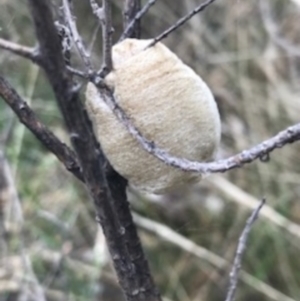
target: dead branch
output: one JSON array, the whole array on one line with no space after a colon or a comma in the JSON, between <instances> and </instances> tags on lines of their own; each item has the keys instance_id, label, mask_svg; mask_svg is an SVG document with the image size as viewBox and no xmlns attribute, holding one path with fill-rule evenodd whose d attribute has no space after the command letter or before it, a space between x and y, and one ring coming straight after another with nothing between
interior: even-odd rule
<instances>
[{"instance_id":1,"label":"dead branch","mask_svg":"<svg viewBox=\"0 0 300 301\"><path fill-rule=\"evenodd\" d=\"M133 22L133 26L131 27L130 31L126 37L136 38L139 39L141 35L141 29L140 18L135 21L134 20L137 14L141 9L141 0L125 0L124 2L123 17L123 24L124 32L128 26L129 26L131 22Z\"/></svg>"},{"instance_id":2,"label":"dead branch","mask_svg":"<svg viewBox=\"0 0 300 301\"><path fill-rule=\"evenodd\" d=\"M156 37L153 40L148 46L148 47L152 47L153 46L157 43L165 38L170 34L179 28L183 25L194 16L198 13L202 11L215 1L216 0L206 0L206 1L202 3L197 7L180 19L166 30Z\"/></svg>"},{"instance_id":3,"label":"dead branch","mask_svg":"<svg viewBox=\"0 0 300 301\"><path fill-rule=\"evenodd\" d=\"M12 53L22 57L30 60L34 63L38 65L41 63L39 50L36 48L29 47L5 40L5 39L0 38L0 48L4 50L6 50ZM89 77L88 74L85 73L70 66L67 66L67 70L72 74L80 77L86 79Z\"/></svg>"},{"instance_id":4,"label":"dead branch","mask_svg":"<svg viewBox=\"0 0 300 301\"><path fill-rule=\"evenodd\" d=\"M77 23L73 20L75 19L71 11L68 0L63 0L63 8L64 14L68 23L69 28L73 39L76 46L85 66L87 67L88 71L89 72L92 68L90 58L90 56L84 46L83 43L82 39L78 32L76 24Z\"/></svg>"},{"instance_id":5,"label":"dead branch","mask_svg":"<svg viewBox=\"0 0 300 301\"><path fill-rule=\"evenodd\" d=\"M0 48L7 50L15 54L28 59L35 63L38 63L40 58L38 49L35 48L22 45L0 38Z\"/></svg>"},{"instance_id":6,"label":"dead branch","mask_svg":"<svg viewBox=\"0 0 300 301\"><path fill-rule=\"evenodd\" d=\"M111 5L110 1L104 0L102 2L102 8L97 4L95 0L90 0L90 5L94 14L96 15L102 26L102 33L103 49L102 47L103 60L102 67L97 73L102 79L111 71L113 66L111 53L112 45L112 34L114 30L112 26L111 13Z\"/></svg>"},{"instance_id":7,"label":"dead branch","mask_svg":"<svg viewBox=\"0 0 300 301\"><path fill-rule=\"evenodd\" d=\"M247 220L245 227L239 239L239 241L234 259L233 265L230 274L230 282L225 301L234 301L238 280L238 275L241 268L241 261L244 253L246 249L246 245L249 233L254 223L258 217L258 215L265 202L265 199L263 199L257 208L253 211L251 215Z\"/></svg>"},{"instance_id":8,"label":"dead branch","mask_svg":"<svg viewBox=\"0 0 300 301\"><path fill-rule=\"evenodd\" d=\"M140 26L140 24L138 23L142 18L155 3L158 0L149 0L143 7L142 9L135 14L132 20L128 23L129 22L124 23L124 30L120 38L119 37L119 42L127 38L132 37L134 36L135 28L136 26ZM126 11L126 8L123 10Z\"/></svg>"},{"instance_id":9,"label":"dead branch","mask_svg":"<svg viewBox=\"0 0 300 301\"><path fill-rule=\"evenodd\" d=\"M102 22L102 33L103 49L102 54L103 52L103 60L102 67L100 71L101 77L104 77L111 71L113 67L111 51L112 47L112 35L113 31L111 15L111 1L109 0L103 0L103 10L104 16Z\"/></svg>"},{"instance_id":10,"label":"dead branch","mask_svg":"<svg viewBox=\"0 0 300 301\"><path fill-rule=\"evenodd\" d=\"M7 81L0 75L0 95L3 99L11 108L19 118L20 122L24 124L36 137L45 147L57 157L59 161L63 163L66 169L76 176L76 177L82 181L84 181L75 153L65 144L60 141L37 117L28 105L19 95Z\"/></svg>"},{"instance_id":11,"label":"dead branch","mask_svg":"<svg viewBox=\"0 0 300 301\"><path fill-rule=\"evenodd\" d=\"M98 221L101 223L121 286L126 296L128 301L139 301L143 300L156 301L160 300L159 294L150 274L148 264L143 254L126 199L126 181L113 171L108 174L107 179L104 173L104 167L107 163L105 158L93 134L91 126L87 119L79 94L66 68L59 39L57 35L48 1L44 0L28 0L43 60L41 64L46 73L54 92L71 136L72 142L81 166L86 185L94 201ZM76 29L76 25L72 24L72 29ZM87 67L92 66L87 61ZM88 55L84 60L89 60ZM86 55L82 51L80 55Z\"/></svg>"}]
</instances>

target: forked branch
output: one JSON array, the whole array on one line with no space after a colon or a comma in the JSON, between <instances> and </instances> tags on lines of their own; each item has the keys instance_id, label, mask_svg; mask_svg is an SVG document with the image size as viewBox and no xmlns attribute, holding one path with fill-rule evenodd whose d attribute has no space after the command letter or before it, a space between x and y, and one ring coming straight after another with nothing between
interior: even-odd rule
<instances>
[{"instance_id":1,"label":"forked branch","mask_svg":"<svg viewBox=\"0 0 300 301\"><path fill-rule=\"evenodd\" d=\"M77 177L79 180L84 181L81 171L80 167L75 154L67 145L63 143L39 120L35 114L28 105L19 95L7 81L0 75L0 95L7 104L8 104L18 117L21 122L28 128L45 147L57 157L59 161L63 163L67 170Z\"/></svg>"},{"instance_id":2,"label":"forked branch","mask_svg":"<svg viewBox=\"0 0 300 301\"><path fill-rule=\"evenodd\" d=\"M160 301L159 294L150 274L148 264L144 256L132 219L126 197L126 181L113 171L105 175L104 168L107 162L95 138L80 98L79 92L67 71L61 50L61 46L55 28L48 0L28 0L43 60L41 64L53 89L69 131L72 142L81 166L86 185L94 201L97 219L101 223L119 281L128 301ZM89 56L84 59L89 60ZM88 64L88 69L92 66Z\"/></svg>"}]
</instances>

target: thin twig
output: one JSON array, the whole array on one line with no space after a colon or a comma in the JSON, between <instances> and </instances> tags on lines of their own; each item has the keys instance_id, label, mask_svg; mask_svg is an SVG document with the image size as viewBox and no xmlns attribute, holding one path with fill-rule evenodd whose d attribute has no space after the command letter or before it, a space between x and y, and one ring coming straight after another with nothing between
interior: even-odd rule
<instances>
[{"instance_id":1,"label":"thin twig","mask_svg":"<svg viewBox=\"0 0 300 301\"><path fill-rule=\"evenodd\" d=\"M141 20L141 19L156 2L158 0L149 0L143 7L134 17L127 26L119 39L119 42L131 36L135 28L136 23Z\"/></svg>"},{"instance_id":2,"label":"thin twig","mask_svg":"<svg viewBox=\"0 0 300 301\"><path fill-rule=\"evenodd\" d=\"M197 244L191 240L176 232L172 229L164 224L158 222L143 216L133 213L135 224L140 228L155 235L159 238L163 240L164 242L168 242L174 246L176 246L181 250L189 254L191 254L214 267L219 271L223 271L230 266L229 262L222 257L212 252ZM241 269L240 273L241 281L249 286L258 292L263 294L271 300L278 301L295 301L295 299L290 298L274 288L258 279L254 277Z\"/></svg>"},{"instance_id":3,"label":"thin twig","mask_svg":"<svg viewBox=\"0 0 300 301\"><path fill-rule=\"evenodd\" d=\"M243 255L246 249L246 245L248 237L248 236L253 225L257 218L259 213L265 202L265 199L263 199L257 208L253 211L251 215L248 219L246 223L246 225L240 237L233 264L230 274L230 282L225 301L234 301L235 297L236 287L237 289L238 278L239 272L241 268L241 263Z\"/></svg>"},{"instance_id":4,"label":"thin twig","mask_svg":"<svg viewBox=\"0 0 300 301\"><path fill-rule=\"evenodd\" d=\"M151 141L145 138L139 130L135 127L122 108L118 104L112 92L107 88L105 88L105 93L101 93L102 98L110 108L121 123L127 130L140 144L147 152L153 155L166 164L186 171L198 172L202 174L206 174L220 172L224 172L251 162L257 159L260 159L264 161L269 158L269 153L275 149L283 147L286 144L300 140L300 123L289 127L283 131L280 132L273 137L247 150L245 150L238 154L228 158L208 163L202 163L172 156L169 153L155 145L155 141Z\"/></svg>"},{"instance_id":5,"label":"thin twig","mask_svg":"<svg viewBox=\"0 0 300 301\"><path fill-rule=\"evenodd\" d=\"M84 64L87 68L88 73L90 73L92 69L91 61L90 60L90 56L85 48L81 37L78 32L77 28L76 23L74 20L75 17L72 14L71 9L69 5L69 1L67 0L63 0L63 6L64 14L65 18L68 23L69 28L75 44L82 59L84 63Z\"/></svg>"},{"instance_id":6,"label":"thin twig","mask_svg":"<svg viewBox=\"0 0 300 301\"><path fill-rule=\"evenodd\" d=\"M71 58L72 40L71 33L67 25L63 24L67 22L61 23L58 21L56 21L55 24L62 48L62 51L64 58L66 66L70 66L71 64Z\"/></svg>"},{"instance_id":7,"label":"thin twig","mask_svg":"<svg viewBox=\"0 0 300 301\"><path fill-rule=\"evenodd\" d=\"M194 9L186 15L180 19L173 25L156 37L153 40L147 47L151 47L153 46L160 41L165 38L171 33L176 30L183 25L194 16L198 13L202 11L215 1L216 0L207 0Z\"/></svg>"},{"instance_id":8,"label":"thin twig","mask_svg":"<svg viewBox=\"0 0 300 301\"><path fill-rule=\"evenodd\" d=\"M82 71L77 69L70 66L67 66L67 70L72 74L80 77L85 79L89 79L89 74L86 73Z\"/></svg>"},{"instance_id":9,"label":"thin twig","mask_svg":"<svg viewBox=\"0 0 300 301\"><path fill-rule=\"evenodd\" d=\"M22 57L30 60L34 63L38 65L40 65L41 61L40 52L39 54L38 48L34 48L22 45L12 42L8 41L4 39L0 38L0 48ZM68 71L72 74L78 76L82 78L88 79L89 75L82 71L74 68L70 66L67 66Z\"/></svg>"},{"instance_id":10,"label":"thin twig","mask_svg":"<svg viewBox=\"0 0 300 301\"><path fill-rule=\"evenodd\" d=\"M112 26L111 9L111 0L103 0L103 12L104 16L102 20L102 27L103 55L103 61L101 69L99 73L103 78L105 76L112 70L113 66L111 50L112 50L112 36L113 30Z\"/></svg>"},{"instance_id":11,"label":"thin twig","mask_svg":"<svg viewBox=\"0 0 300 301\"><path fill-rule=\"evenodd\" d=\"M43 123L39 120L35 114L27 104L19 95L7 81L0 75L0 95L7 104L8 104L18 117L21 122L33 133L40 142L62 162L68 171L69 171L79 179L83 181L82 173L74 152L65 144L60 141Z\"/></svg>"},{"instance_id":12,"label":"thin twig","mask_svg":"<svg viewBox=\"0 0 300 301\"><path fill-rule=\"evenodd\" d=\"M123 9L123 31L125 30L141 9L141 0L124 0ZM127 38L133 38L140 39L141 33L141 24L140 19L137 19L134 24L134 25L131 30L129 36L128 34Z\"/></svg>"},{"instance_id":13,"label":"thin twig","mask_svg":"<svg viewBox=\"0 0 300 301\"><path fill-rule=\"evenodd\" d=\"M39 52L37 48L29 47L22 45L0 38L0 48L7 50L15 54L25 58L29 59L35 63L38 63L40 59L40 57Z\"/></svg>"},{"instance_id":14,"label":"thin twig","mask_svg":"<svg viewBox=\"0 0 300 301\"><path fill-rule=\"evenodd\" d=\"M100 22L102 27L102 35L103 47L102 51L103 55L103 62L101 68L96 74L101 78L103 78L112 70L113 66L111 50L112 50L112 35L114 31L112 26L111 7L111 0L102 0L102 8L94 0L90 0L90 4L93 12L96 15Z\"/></svg>"}]
</instances>

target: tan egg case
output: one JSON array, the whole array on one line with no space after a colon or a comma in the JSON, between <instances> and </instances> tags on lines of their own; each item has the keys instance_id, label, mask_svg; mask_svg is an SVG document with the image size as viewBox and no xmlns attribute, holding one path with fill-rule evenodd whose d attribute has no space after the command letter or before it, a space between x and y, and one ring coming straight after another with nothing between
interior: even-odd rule
<instances>
[{"instance_id":1,"label":"tan egg case","mask_svg":"<svg viewBox=\"0 0 300 301\"><path fill-rule=\"evenodd\" d=\"M202 162L212 159L219 145L221 132L219 112L212 94L205 82L189 67L182 62L177 56L161 43L157 43L155 46L147 48L151 40L126 39L113 47L112 54L114 67L112 72L105 78L105 82L113 89L116 100L144 137L151 141L174 156ZM145 151L142 147L127 131L100 97L95 86L89 82L86 91L86 104L89 115L92 121L95 134L112 166L135 187L140 190L158 194L164 194L180 188L201 179L201 174L186 172L167 165Z\"/></svg>"}]
</instances>

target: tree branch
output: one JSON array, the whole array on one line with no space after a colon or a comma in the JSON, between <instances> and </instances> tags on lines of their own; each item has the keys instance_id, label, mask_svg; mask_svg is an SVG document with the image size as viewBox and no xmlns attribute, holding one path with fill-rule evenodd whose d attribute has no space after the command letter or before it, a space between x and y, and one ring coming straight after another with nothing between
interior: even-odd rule
<instances>
[{"instance_id":1,"label":"tree branch","mask_svg":"<svg viewBox=\"0 0 300 301\"><path fill-rule=\"evenodd\" d=\"M173 25L156 37L153 40L148 46L148 47L152 47L153 46L158 42L162 40L168 36L170 34L186 23L188 21L194 16L198 13L202 11L215 1L216 0L206 0L206 1L202 3L197 7L194 9L189 13L180 19Z\"/></svg>"},{"instance_id":2,"label":"tree branch","mask_svg":"<svg viewBox=\"0 0 300 301\"><path fill-rule=\"evenodd\" d=\"M265 199L263 199L257 208L253 211L251 215L247 220L246 225L239 239L239 241L236 252L233 264L230 274L230 283L225 301L234 301L236 288L237 288L238 276L239 272L241 268L241 263L242 257L246 249L246 245L249 233L254 223L258 217L258 215L261 209L265 203Z\"/></svg>"},{"instance_id":3,"label":"tree branch","mask_svg":"<svg viewBox=\"0 0 300 301\"><path fill-rule=\"evenodd\" d=\"M47 75L60 107L81 165L86 185L94 201L97 219L101 223L112 259L122 288L128 301L159 301L160 297L151 277L148 265L141 248L126 199L126 181L114 172L106 179L103 169L107 162L93 134L92 129L80 99L78 90L74 88L74 84L66 68L58 37L54 27L48 0L29 0L30 7L43 60L42 65ZM136 241L128 241L134 238ZM117 211L122 208L122 212Z\"/></svg>"},{"instance_id":4,"label":"tree branch","mask_svg":"<svg viewBox=\"0 0 300 301\"><path fill-rule=\"evenodd\" d=\"M85 48L81 37L78 32L77 28L76 23L74 20L74 17L71 11L69 4L69 0L63 0L63 8L64 14L68 23L69 28L73 39L76 46L85 66L87 67L89 74L92 67L89 54Z\"/></svg>"},{"instance_id":5,"label":"tree branch","mask_svg":"<svg viewBox=\"0 0 300 301\"><path fill-rule=\"evenodd\" d=\"M67 145L63 143L39 120L35 114L27 104L18 94L8 82L0 75L0 95L4 100L8 104L18 117L21 122L34 134L39 141L63 163L67 170L74 174L79 180L84 181L81 171L81 169L79 165L75 154Z\"/></svg>"},{"instance_id":6,"label":"tree branch","mask_svg":"<svg viewBox=\"0 0 300 301\"><path fill-rule=\"evenodd\" d=\"M34 63L38 65L40 65L41 62L39 50L36 48L29 47L5 40L5 39L0 38L0 48L1 48L10 52L17 55L30 60ZM89 75L85 73L70 66L67 66L67 70L72 74L80 77L86 79L88 79Z\"/></svg>"},{"instance_id":7,"label":"tree branch","mask_svg":"<svg viewBox=\"0 0 300 301\"><path fill-rule=\"evenodd\" d=\"M141 35L141 29L140 18L135 18L137 14L141 9L141 0L125 0L124 2L123 17L123 23L124 33L133 21L133 23L131 27L130 27L129 31L126 35L127 38L135 38L139 39Z\"/></svg>"},{"instance_id":8,"label":"tree branch","mask_svg":"<svg viewBox=\"0 0 300 301\"><path fill-rule=\"evenodd\" d=\"M103 56L103 60L102 67L99 73L102 78L103 78L112 70L113 66L111 50L112 50L112 36L113 30L112 26L111 9L111 1L109 0L103 0L103 8L104 16L102 20L102 32L103 52L102 50Z\"/></svg>"},{"instance_id":9,"label":"tree branch","mask_svg":"<svg viewBox=\"0 0 300 301\"><path fill-rule=\"evenodd\" d=\"M157 0L149 0L140 11L137 12L131 20L127 19L125 23L124 21L124 30L120 38L119 37L119 42L127 38L129 38L135 36L135 28L140 25L139 23L141 19L148 11L152 5L154 5ZM125 16L125 11L129 9L125 7L124 10L124 14Z\"/></svg>"},{"instance_id":10,"label":"tree branch","mask_svg":"<svg viewBox=\"0 0 300 301\"><path fill-rule=\"evenodd\" d=\"M38 63L40 58L38 49L21 45L13 42L8 41L4 39L0 38L0 48L7 50L15 54L28 59L35 63Z\"/></svg>"},{"instance_id":11,"label":"tree branch","mask_svg":"<svg viewBox=\"0 0 300 301\"><path fill-rule=\"evenodd\" d=\"M118 104L112 92L106 86L105 93L101 94L104 101L110 108L121 123L128 131L140 144L145 150L166 164L186 171L198 172L204 174L223 172L240 167L257 159L263 161L267 161L269 158L269 153L278 148L282 147L286 144L300 140L300 123L289 127L283 131L282 131L273 137L249 149L228 158L208 163L203 163L189 160L182 158L174 157L164 150L156 146L154 142L146 139L138 129L134 125L124 111Z\"/></svg>"}]
</instances>

